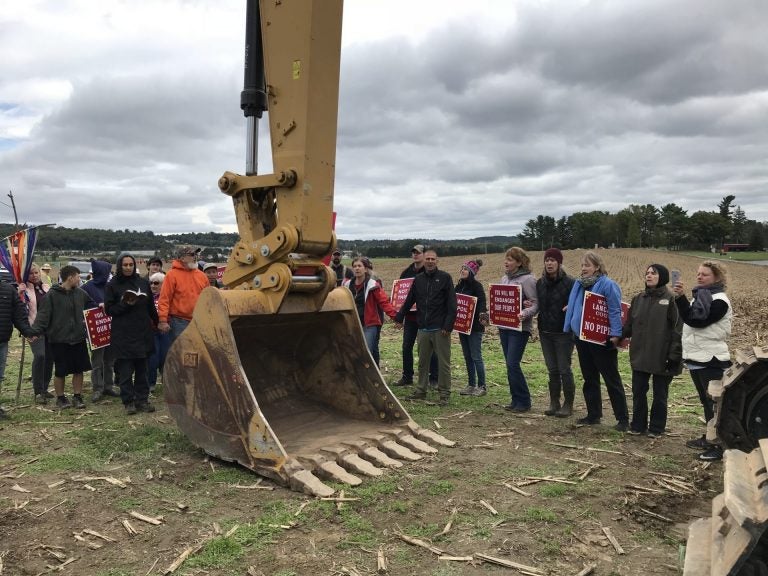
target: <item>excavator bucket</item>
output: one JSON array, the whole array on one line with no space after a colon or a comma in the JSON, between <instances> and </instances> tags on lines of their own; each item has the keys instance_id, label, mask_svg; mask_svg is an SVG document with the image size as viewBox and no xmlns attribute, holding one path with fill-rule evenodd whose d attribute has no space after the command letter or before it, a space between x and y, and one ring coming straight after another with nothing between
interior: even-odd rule
<instances>
[{"instance_id":1,"label":"excavator bucket","mask_svg":"<svg viewBox=\"0 0 768 576\"><path fill-rule=\"evenodd\" d=\"M302 303L292 307L290 297L276 314L271 312L261 292L250 290L219 290L207 287L198 299L192 322L171 346L164 368L165 398L170 412L185 435L205 452L222 460L235 462L292 489L325 497L335 492L319 478L355 485L362 483L360 476L380 476L387 467L400 467L403 461L414 461L437 451L432 445L452 446L453 442L415 424L387 386L368 351L351 294L345 289L331 290L319 312L306 311Z\"/></svg>"}]
</instances>

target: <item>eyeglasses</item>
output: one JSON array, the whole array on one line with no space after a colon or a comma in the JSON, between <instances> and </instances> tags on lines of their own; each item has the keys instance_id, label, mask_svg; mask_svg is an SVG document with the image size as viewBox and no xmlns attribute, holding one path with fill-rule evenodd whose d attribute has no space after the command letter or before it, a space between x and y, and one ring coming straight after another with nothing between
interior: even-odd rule
<instances>
[{"instance_id":1,"label":"eyeglasses","mask_svg":"<svg viewBox=\"0 0 768 576\"><path fill-rule=\"evenodd\" d=\"M158 281L151 281L150 284L153 285L159 285L163 283L159 281Z\"/></svg>"}]
</instances>

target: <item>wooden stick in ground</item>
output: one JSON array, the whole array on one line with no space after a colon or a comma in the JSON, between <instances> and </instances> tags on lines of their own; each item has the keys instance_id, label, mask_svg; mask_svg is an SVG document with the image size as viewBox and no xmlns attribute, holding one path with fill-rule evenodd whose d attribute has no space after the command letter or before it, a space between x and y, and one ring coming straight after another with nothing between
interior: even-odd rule
<instances>
[{"instance_id":1,"label":"wooden stick in ground","mask_svg":"<svg viewBox=\"0 0 768 576\"><path fill-rule=\"evenodd\" d=\"M134 511L130 511L129 515L137 519L150 524L154 525L158 525L162 524L162 517L154 518L150 517Z\"/></svg>"},{"instance_id":2,"label":"wooden stick in ground","mask_svg":"<svg viewBox=\"0 0 768 576\"><path fill-rule=\"evenodd\" d=\"M494 507L484 500L481 499L479 502L480 504L490 511L493 516L498 515L497 511Z\"/></svg>"},{"instance_id":3,"label":"wooden stick in ground","mask_svg":"<svg viewBox=\"0 0 768 576\"><path fill-rule=\"evenodd\" d=\"M21 352L18 378L16 391L15 402L18 406L20 399L20 394L23 375L23 368L25 356L26 343L26 339L22 337L22 345Z\"/></svg>"},{"instance_id":4,"label":"wooden stick in ground","mask_svg":"<svg viewBox=\"0 0 768 576\"><path fill-rule=\"evenodd\" d=\"M602 527L602 531L606 536L615 549L618 554L621 555L625 554L625 552L608 527Z\"/></svg>"},{"instance_id":5,"label":"wooden stick in ground","mask_svg":"<svg viewBox=\"0 0 768 576\"><path fill-rule=\"evenodd\" d=\"M438 556L442 555L444 551L420 539L408 536L404 534L399 532L395 532L396 536L407 543L420 547L424 548L437 555Z\"/></svg>"},{"instance_id":6,"label":"wooden stick in ground","mask_svg":"<svg viewBox=\"0 0 768 576\"><path fill-rule=\"evenodd\" d=\"M530 498L531 494L517 487L512 484L506 482L502 482L503 485L508 488L519 494Z\"/></svg>"},{"instance_id":7,"label":"wooden stick in ground","mask_svg":"<svg viewBox=\"0 0 768 576\"><path fill-rule=\"evenodd\" d=\"M474 558L498 565L510 568L514 568L521 571L535 575L544 576L545 572L540 569L504 559L498 558L482 553L474 553Z\"/></svg>"},{"instance_id":8,"label":"wooden stick in ground","mask_svg":"<svg viewBox=\"0 0 768 576\"><path fill-rule=\"evenodd\" d=\"M576 576L588 576L593 573L596 568L596 565L592 564L587 566L579 572Z\"/></svg>"},{"instance_id":9,"label":"wooden stick in ground","mask_svg":"<svg viewBox=\"0 0 768 576\"><path fill-rule=\"evenodd\" d=\"M387 563L383 548L380 547L377 552L377 570L378 574L385 574L387 571Z\"/></svg>"},{"instance_id":10,"label":"wooden stick in ground","mask_svg":"<svg viewBox=\"0 0 768 576\"><path fill-rule=\"evenodd\" d=\"M441 532L438 533L434 536L440 536L448 534L452 526L453 521L457 513L457 509L455 506L452 510L450 517L448 521Z\"/></svg>"},{"instance_id":11,"label":"wooden stick in ground","mask_svg":"<svg viewBox=\"0 0 768 576\"><path fill-rule=\"evenodd\" d=\"M165 569L163 573L164 575L171 574L181 566L186 560L190 556L198 552L210 541L217 537L215 534L211 536L207 537L197 544L186 549Z\"/></svg>"}]
</instances>

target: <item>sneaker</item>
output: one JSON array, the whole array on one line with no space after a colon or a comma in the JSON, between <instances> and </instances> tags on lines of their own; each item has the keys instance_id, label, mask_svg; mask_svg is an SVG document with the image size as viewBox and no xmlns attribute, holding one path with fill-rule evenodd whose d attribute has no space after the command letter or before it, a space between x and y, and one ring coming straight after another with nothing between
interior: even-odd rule
<instances>
[{"instance_id":1,"label":"sneaker","mask_svg":"<svg viewBox=\"0 0 768 576\"><path fill-rule=\"evenodd\" d=\"M619 432L627 432L629 427L627 422L621 421L622 422L618 422L614 427L614 431L615 430Z\"/></svg>"},{"instance_id":2,"label":"sneaker","mask_svg":"<svg viewBox=\"0 0 768 576\"><path fill-rule=\"evenodd\" d=\"M526 413L531 411L531 407L516 406L510 409L510 411L516 413Z\"/></svg>"},{"instance_id":3,"label":"sneaker","mask_svg":"<svg viewBox=\"0 0 768 576\"><path fill-rule=\"evenodd\" d=\"M70 401L66 396L67 395L63 395L59 397L58 396L56 403L56 407L60 409L65 409L70 408L72 407L72 403Z\"/></svg>"},{"instance_id":4,"label":"sneaker","mask_svg":"<svg viewBox=\"0 0 768 576\"><path fill-rule=\"evenodd\" d=\"M97 403L103 399L103 394L101 391L97 391L92 394L91 400L93 403Z\"/></svg>"},{"instance_id":5,"label":"sneaker","mask_svg":"<svg viewBox=\"0 0 768 576\"><path fill-rule=\"evenodd\" d=\"M717 461L722 460L723 456L723 450L721 446L715 445L711 445L707 450L698 455L698 459L704 461Z\"/></svg>"},{"instance_id":6,"label":"sneaker","mask_svg":"<svg viewBox=\"0 0 768 576\"><path fill-rule=\"evenodd\" d=\"M79 409L84 409L87 407L86 406L81 395L76 393L73 397L72 404L74 408Z\"/></svg>"},{"instance_id":7,"label":"sneaker","mask_svg":"<svg viewBox=\"0 0 768 576\"><path fill-rule=\"evenodd\" d=\"M426 398L426 394L422 394L414 392L415 393L409 394L411 395L406 396L406 400L425 400Z\"/></svg>"},{"instance_id":8,"label":"sneaker","mask_svg":"<svg viewBox=\"0 0 768 576\"><path fill-rule=\"evenodd\" d=\"M129 403L124 405L124 408L126 415L133 415L137 413L137 411L136 407L133 403Z\"/></svg>"},{"instance_id":9,"label":"sneaker","mask_svg":"<svg viewBox=\"0 0 768 576\"><path fill-rule=\"evenodd\" d=\"M36 394L34 399L36 404L40 404L43 405L47 404L48 400L45 393L41 394Z\"/></svg>"},{"instance_id":10,"label":"sneaker","mask_svg":"<svg viewBox=\"0 0 768 576\"><path fill-rule=\"evenodd\" d=\"M485 396L487 393L487 391L485 387L478 387L473 390L473 394L472 395L477 397L481 396Z\"/></svg>"},{"instance_id":11,"label":"sneaker","mask_svg":"<svg viewBox=\"0 0 768 576\"><path fill-rule=\"evenodd\" d=\"M156 411L155 407L151 404L151 403L148 402L144 403L137 403L135 407L137 412L142 412L151 413Z\"/></svg>"},{"instance_id":12,"label":"sneaker","mask_svg":"<svg viewBox=\"0 0 768 576\"><path fill-rule=\"evenodd\" d=\"M436 390L438 387L438 380L434 379L430 379L429 382L429 387L432 389Z\"/></svg>"},{"instance_id":13,"label":"sneaker","mask_svg":"<svg viewBox=\"0 0 768 576\"><path fill-rule=\"evenodd\" d=\"M503 406L503 409L507 411L515 411L516 407L517 406L512 403L511 403L508 405Z\"/></svg>"},{"instance_id":14,"label":"sneaker","mask_svg":"<svg viewBox=\"0 0 768 576\"><path fill-rule=\"evenodd\" d=\"M48 399L52 399L55 398L55 395L49 391L46 391L45 393L45 397Z\"/></svg>"},{"instance_id":15,"label":"sneaker","mask_svg":"<svg viewBox=\"0 0 768 576\"><path fill-rule=\"evenodd\" d=\"M475 395L475 387L469 386L468 386L467 387L459 392L460 395L467 396Z\"/></svg>"},{"instance_id":16,"label":"sneaker","mask_svg":"<svg viewBox=\"0 0 768 576\"><path fill-rule=\"evenodd\" d=\"M449 404L449 399L447 398L441 398L437 401L437 405L440 406L448 406Z\"/></svg>"},{"instance_id":17,"label":"sneaker","mask_svg":"<svg viewBox=\"0 0 768 576\"><path fill-rule=\"evenodd\" d=\"M652 431L648 431L647 433L647 437L653 439L655 439L661 437L663 433L659 432Z\"/></svg>"},{"instance_id":18,"label":"sneaker","mask_svg":"<svg viewBox=\"0 0 768 576\"><path fill-rule=\"evenodd\" d=\"M120 397L120 393L112 388L107 388L109 389L106 389L102 392L103 396L118 397Z\"/></svg>"},{"instance_id":19,"label":"sneaker","mask_svg":"<svg viewBox=\"0 0 768 576\"><path fill-rule=\"evenodd\" d=\"M706 436L702 435L701 437L690 440L685 443L686 447L696 450L708 450L712 445L706 440Z\"/></svg>"},{"instance_id":20,"label":"sneaker","mask_svg":"<svg viewBox=\"0 0 768 576\"><path fill-rule=\"evenodd\" d=\"M598 418L582 417L584 418L577 419L576 422L577 425L588 425L588 426L601 424L600 423L602 418Z\"/></svg>"},{"instance_id":21,"label":"sneaker","mask_svg":"<svg viewBox=\"0 0 768 576\"><path fill-rule=\"evenodd\" d=\"M402 377L402 378L392 384L392 386L408 386L413 385L413 380L409 380L404 377Z\"/></svg>"},{"instance_id":22,"label":"sneaker","mask_svg":"<svg viewBox=\"0 0 768 576\"><path fill-rule=\"evenodd\" d=\"M644 432L630 428L626 430L626 433L630 435L636 436L644 434Z\"/></svg>"},{"instance_id":23,"label":"sneaker","mask_svg":"<svg viewBox=\"0 0 768 576\"><path fill-rule=\"evenodd\" d=\"M0 408L0 419L8 419L8 417L5 411L1 406Z\"/></svg>"}]
</instances>

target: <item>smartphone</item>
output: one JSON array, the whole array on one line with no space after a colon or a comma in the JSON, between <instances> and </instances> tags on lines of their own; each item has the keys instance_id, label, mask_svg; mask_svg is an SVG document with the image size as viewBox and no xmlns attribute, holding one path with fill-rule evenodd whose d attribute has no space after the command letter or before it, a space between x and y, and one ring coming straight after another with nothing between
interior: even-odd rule
<instances>
[{"instance_id":1,"label":"smartphone","mask_svg":"<svg viewBox=\"0 0 768 576\"><path fill-rule=\"evenodd\" d=\"M680 281L681 275L680 271L678 270L671 270L671 276L670 283L671 287L673 287Z\"/></svg>"}]
</instances>

